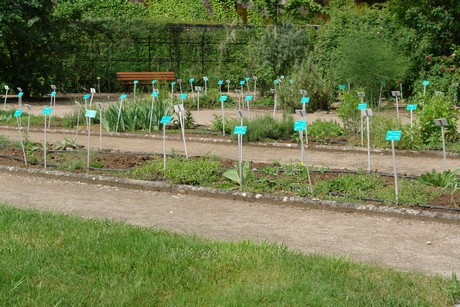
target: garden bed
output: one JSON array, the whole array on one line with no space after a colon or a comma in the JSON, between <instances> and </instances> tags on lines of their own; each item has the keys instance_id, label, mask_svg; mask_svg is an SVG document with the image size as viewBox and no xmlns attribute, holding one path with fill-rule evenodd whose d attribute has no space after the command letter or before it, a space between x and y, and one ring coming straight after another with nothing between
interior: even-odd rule
<instances>
[{"instance_id":1,"label":"garden bed","mask_svg":"<svg viewBox=\"0 0 460 307\"><path fill-rule=\"evenodd\" d=\"M311 169L312 194L309 190L308 179L305 167L298 164L283 165L275 163L250 163L242 190L247 192L285 197L302 197L358 203L375 206L413 208L431 211L459 213L460 192L431 185L415 177L399 178L400 202L396 207L394 200L394 180L391 174L368 173L351 170ZM163 172L163 159L160 155L111 151L92 152L90 170L86 168L87 153L83 149L74 151L49 151L47 161L48 169L134 179L199 186L229 190L239 190L238 183L223 177L224 172L235 168L237 163L232 160L223 160L217 157L193 157L189 160L177 155L170 155L167 160L167 171ZM14 148L0 148L0 165L24 167L22 149ZM29 168L43 169L43 154L39 148L28 155Z\"/></svg>"}]
</instances>

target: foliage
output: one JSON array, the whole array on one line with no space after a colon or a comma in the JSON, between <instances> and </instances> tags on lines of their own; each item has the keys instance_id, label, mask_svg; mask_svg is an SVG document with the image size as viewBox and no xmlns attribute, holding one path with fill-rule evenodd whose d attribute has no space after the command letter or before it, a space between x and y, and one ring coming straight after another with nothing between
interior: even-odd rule
<instances>
[{"instance_id":1,"label":"foliage","mask_svg":"<svg viewBox=\"0 0 460 307\"><path fill-rule=\"evenodd\" d=\"M52 148L55 150L75 150L82 147L76 143L76 139L71 139L65 138L53 145Z\"/></svg>"},{"instance_id":2,"label":"foliage","mask_svg":"<svg viewBox=\"0 0 460 307\"><path fill-rule=\"evenodd\" d=\"M426 102L418 113L417 121L420 128L421 138L424 143L435 145L441 143L441 129L434 124L434 119L442 118L446 118L448 122L448 126L444 128L444 130L446 141L455 142L458 138L457 123L458 111L454 109L452 104L448 98L442 94L438 96L427 97Z\"/></svg>"},{"instance_id":3,"label":"foliage","mask_svg":"<svg viewBox=\"0 0 460 307\"><path fill-rule=\"evenodd\" d=\"M324 141L331 140L335 140L341 137L344 133L344 132L339 123L333 120L329 121L318 119L308 124L308 132L310 137L315 139Z\"/></svg>"},{"instance_id":4,"label":"foliage","mask_svg":"<svg viewBox=\"0 0 460 307\"><path fill-rule=\"evenodd\" d=\"M420 181L426 184L440 187L444 187L448 186L450 182L458 180L458 178L456 178L460 175L455 173L449 170L448 171L438 172L437 171L433 169L432 172L421 174L419 178Z\"/></svg>"},{"instance_id":5,"label":"foliage","mask_svg":"<svg viewBox=\"0 0 460 307\"><path fill-rule=\"evenodd\" d=\"M233 168L226 171L223 174L224 177L229 180L233 183L240 187L243 191L248 184L248 180L251 175L253 175L252 171L250 169L250 161L245 161L242 166L242 175L240 179L239 167L238 165Z\"/></svg>"},{"instance_id":6,"label":"foliage","mask_svg":"<svg viewBox=\"0 0 460 307\"><path fill-rule=\"evenodd\" d=\"M163 125L160 123L161 117L172 115L173 111L171 100L165 99L161 101L156 100L152 110L151 103L152 105L151 99L146 98L144 99L140 99L136 102L130 101L124 101L118 127L118 131L124 131L149 130L150 118L150 112L152 112L152 129L157 130L162 129ZM115 131L117 126L119 108L119 104L113 104L104 112L103 121L104 128L108 131Z\"/></svg>"},{"instance_id":7,"label":"foliage","mask_svg":"<svg viewBox=\"0 0 460 307\"><path fill-rule=\"evenodd\" d=\"M225 302L230 305L281 305L287 302L293 305L342 305L345 301L352 306L383 305L421 305L440 306L453 305L458 297L459 286L457 281L410 272L401 272L372 265L354 263L345 258L315 255L307 255L291 251L285 247L266 243L256 244L249 241L237 242L221 242L205 240L192 235L181 235L165 231L106 220L86 219L58 214L0 206L0 235L4 252L0 254L2 285L0 289L0 301L10 305L89 305L102 301L107 305L185 305L215 306Z\"/></svg>"},{"instance_id":8,"label":"foliage","mask_svg":"<svg viewBox=\"0 0 460 307\"><path fill-rule=\"evenodd\" d=\"M59 29L58 22L52 15L52 11L55 5L53 0L4 0L2 3L2 9L0 12L0 72L1 80L10 85L12 89L20 87L24 90L25 96L42 94L49 90L49 83L50 78L58 69L58 60L55 56L55 52L58 48L58 36L55 35L54 30Z\"/></svg>"},{"instance_id":9,"label":"foliage","mask_svg":"<svg viewBox=\"0 0 460 307\"><path fill-rule=\"evenodd\" d=\"M191 112L187 110L186 109L185 113L183 121L184 121L184 129L192 129L196 128L198 124L197 123L194 119ZM180 119L178 113L177 115L177 119L174 120L173 123L175 129L180 129L181 127Z\"/></svg>"},{"instance_id":10,"label":"foliage","mask_svg":"<svg viewBox=\"0 0 460 307\"><path fill-rule=\"evenodd\" d=\"M217 179L217 177L220 173L220 160L212 156L207 156L195 159L188 159L181 157L175 157L167 159L166 171L163 170L163 159L156 159L148 162L142 166L136 166L131 172L132 176L137 179L148 180L160 179L163 176L172 183L177 184L202 185L212 185Z\"/></svg>"},{"instance_id":11,"label":"foliage","mask_svg":"<svg viewBox=\"0 0 460 307\"><path fill-rule=\"evenodd\" d=\"M337 114L344 124L344 128L347 132L355 134L359 132L360 126L360 113L357 108L360 101L358 97L355 93L350 94L346 92L341 92L341 95L339 105L337 109Z\"/></svg>"},{"instance_id":12,"label":"foliage","mask_svg":"<svg viewBox=\"0 0 460 307\"><path fill-rule=\"evenodd\" d=\"M280 104L286 111L292 111L300 107L300 98L301 100L300 90L306 90L310 101L307 105L307 110L311 111L315 111L320 109L325 110L329 109L333 99L333 90L330 82L322 77L317 64L313 61L313 57L310 51L303 60L292 68L292 76L293 84L286 82L283 83L278 87Z\"/></svg>"}]
</instances>

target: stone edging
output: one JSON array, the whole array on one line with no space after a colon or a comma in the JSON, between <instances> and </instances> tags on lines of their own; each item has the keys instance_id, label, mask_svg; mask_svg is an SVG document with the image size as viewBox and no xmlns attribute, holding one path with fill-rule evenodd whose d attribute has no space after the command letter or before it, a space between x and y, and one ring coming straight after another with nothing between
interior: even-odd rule
<instances>
[{"instance_id":1,"label":"stone edging","mask_svg":"<svg viewBox=\"0 0 460 307\"><path fill-rule=\"evenodd\" d=\"M38 169L29 169L17 167L3 166L0 165L0 171L5 172L12 172L20 174L33 175L76 181L81 181L94 184L103 184L109 186L115 186L134 189L159 191L178 192L198 195L199 196L207 196L253 202L261 201L270 202L279 205L288 205L300 207L308 207L317 209L340 210L351 210L366 213L373 213L380 214L395 215L412 218L420 218L439 219L449 221L460 221L460 214L423 210L408 208L400 208L353 203L351 202L342 202L295 196L280 196L272 194L263 194L228 190L208 187L171 184L166 182L154 181L146 181L133 179L119 178L106 176L64 172L52 170Z\"/></svg>"}]
</instances>

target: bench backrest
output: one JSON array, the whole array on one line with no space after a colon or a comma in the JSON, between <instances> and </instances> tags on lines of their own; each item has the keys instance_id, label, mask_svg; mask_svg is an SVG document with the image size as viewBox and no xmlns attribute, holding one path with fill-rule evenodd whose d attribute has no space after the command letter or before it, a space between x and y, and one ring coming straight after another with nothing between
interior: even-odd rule
<instances>
[{"instance_id":1,"label":"bench backrest","mask_svg":"<svg viewBox=\"0 0 460 307\"><path fill-rule=\"evenodd\" d=\"M174 72L117 72L116 75L116 79L119 81L135 81L133 80L143 81L162 80L171 81L175 80L175 76Z\"/></svg>"}]
</instances>

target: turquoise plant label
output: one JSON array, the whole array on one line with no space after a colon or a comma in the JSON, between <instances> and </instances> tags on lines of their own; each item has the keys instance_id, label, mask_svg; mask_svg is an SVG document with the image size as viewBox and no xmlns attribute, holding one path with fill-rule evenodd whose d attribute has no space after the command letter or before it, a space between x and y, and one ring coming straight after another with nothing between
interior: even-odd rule
<instances>
[{"instance_id":1,"label":"turquoise plant label","mask_svg":"<svg viewBox=\"0 0 460 307\"><path fill-rule=\"evenodd\" d=\"M56 96L56 92L54 91L52 92L51 93L51 97L52 97Z\"/></svg>"},{"instance_id":2,"label":"turquoise plant label","mask_svg":"<svg viewBox=\"0 0 460 307\"><path fill-rule=\"evenodd\" d=\"M292 79L288 81L292 84L294 83L294 80L293 81Z\"/></svg>"},{"instance_id":3,"label":"turquoise plant label","mask_svg":"<svg viewBox=\"0 0 460 307\"><path fill-rule=\"evenodd\" d=\"M389 141L399 141L401 138L402 132L397 130L388 130L386 134L386 140Z\"/></svg>"},{"instance_id":4,"label":"turquoise plant label","mask_svg":"<svg viewBox=\"0 0 460 307\"><path fill-rule=\"evenodd\" d=\"M159 93L158 91L153 91L155 92L152 92L151 96L154 97L158 97Z\"/></svg>"},{"instance_id":5,"label":"turquoise plant label","mask_svg":"<svg viewBox=\"0 0 460 307\"><path fill-rule=\"evenodd\" d=\"M279 82L277 79L273 81L273 82L276 86Z\"/></svg>"},{"instance_id":6,"label":"turquoise plant label","mask_svg":"<svg viewBox=\"0 0 460 307\"><path fill-rule=\"evenodd\" d=\"M138 84L138 80L134 80L133 82L134 84Z\"/></svg>"},{"instance_id":7,"label":"turquoise plant label","mask_svg":"<svg viewBox=\"0 0 460 307\"><path fill-rule=\"evenodd\" d=\"M300 102L303 104L306 104L310 102L310 97L302 97Z\"/></svg>"},{"instance_id":8,"label":"turquoise plant label","mask_svg":"<svg viewBox=\"0 0 460 307\"><path fill-rule=\"evenodd\" d=\"M218 83L220 85L222 85L223 84L223 80L219 80Z\"/></svg>"},{"instance_id":9,"label":"turquoise plant label","mask_svg":"<svg viewBox=\"0 0 460 307\"><path fill-rule=\"evenodd\" d=\"M152 80L151 83L154 84L158 81L156 80Z\"/></svg>"},{"instance_id":10,"label":"turquoise plant label","mask_svg":"<svg viewBox=\"0 0 460 307\"><path fill-rule=\"evenodd\" d=\"M189 81L191 83L193 83L195 79L194 78L190 78Z\"/></svg>"},{"instance_id":11,"label":"turquoise plant label","mask_svg":"<svg viewBox=\"0 0 460 307\"><path fill-rule=\"evenodd\" d=\"M429 83L431 82L427 80L423 80L422 83L424 86L431 84Z\"/></svg>"},{"instance_id":12,"label":"turquoise plant label","mask_svg":"<svg viewBox=\"0 0 460 307\"><path fill-rule=\"evenodd\" d=\"M42 114L45 115L50 115L52 112L52 108L46 107L42 110Z\"/></svg>"},{"instance_id":13,"label":"turquoise plant label","mask_svg":"<svg viewBox=\"0 0 460 307\"><path fill-rule=\"evenodd\" d=\"M305 120L296 120L294 123L294 131L301 131L306 130L306 128L307 124Z\"/></svg>"},{"instance_id":14,"label":"turquoise plant label","mask_svg":"<svg viewBox=\"0 0 460 307\"><path fill-rule=\"evenodd\" d=\"M89 99L91 95L89 94L85 94L83 97L83 99Z\"/></svg>"},{"instance_id":15,"label":"turquoise plant label","mask_svg":"<svg viewBox=\"0 0 460 307\"><path fill-rule=\"evenodd\" d=\"M184 94L180 94L180 99L186 99L187 98L187 94L183 93Z\"/></svg>"},{"instance_id":16,"label":"turquoise plant label","mask_svg":"<svg viewBox=\"0 0 460 307\"><path fill-rule=\"evenodd\" d=\"M163 116L160 121L160 123L166 125L170 123L172 119L172 116Z\"/></svg>"},{"instance_id":17,"label":"turquoise plant label","mask_svg":"<svg viewBox=\"0 0 460 307\"><path fill-rule=\"evenodd\" d=\"M346 89L346 85L340 85L339 88L341 90L345 90Z\"/></svg>"},{"instance_id":18,"label":"turquoise plant label","mask_svg":"<svg viewBox=\"0 0 460 307\"><path fill-rule=\"evenodd\" d=\"M22 97L24 93L23 92L19 92L18 95L18 97Z\"/></svg>"},{"instance_id":19,"label":"turquoise plant label","mask_svg":"<svg viewBox=\"0 0 460 307\"><path fill-rule=\"evenodd\" d=\"M176 81L174 81L170 83L172 84L170 85L174 86L176 83Z\"/></svg>"},{"instance_id":20,"label":"turquoise plant label","mask_svg":"<svg viewBox=\"0 0 460 307\"><path fill-rule=\"evenodd\" d=\"M415 111L417 108L417 104L409 104L406 106L406 110L411 111Z\"/></svg>"},{"instance_id":21,"label":"turquoise plant label","mask_svg":"<svg viewBox=\"0 0 460 307\"><path fill-rule=\"evenodd\" d=\"M235 126L234 129L234 134L241 135L242 135L246 134L247 130L247 126Z\"/></svg>"},{"instance_id":22,"label":"turquoise plant label","mask_svg":"<svg viewBox=\"0 0 460 307\"><path fill-rule=\"evenodd\" d=\"M97 111L95 110L86 110L85 117L91 118L95 118L97 113Z\"/></svg>"},{"instance_id":23,"label":"turquoise plant label","mask_svg":"<svg viewBox=\"0 0 460 307\"><path fill-rule=\"evenodd\" d=\"M245 97L245 101L250 101L254 98L253 97L252 95L248 95L246 96Z\"/></svg>"},{"instance_id":24,"label":"turquoise plant label","mask_svg":"<svg viewBox=\"0 0 460 307\"><path fill-rule=\"evenodd\" d=\"M208 81L208 77L203 77L204 82L205 81Z\"/></svg>"},{"instance_id":25,"label":"turquoise plant label","mask_svg":"<svg viewBox=\"0 0 460 307\"><path fill-rule=\"evenodd\" d=\"M226 95L222 95L221 97L220 95L220 101L223 102L227 101L227 96Z\"/></svg>"},{"instance_id":26,"label":"turquoise plant label","mask_svg":"<svg viewBox=\"0 0 460 307\"><path fill-rule=\"evenodd\" d=\"M127 98L127 94L121 94L120 97L120 99L123 99Z\"/></svg>"},{"instance_id":27,"label":"turquoise plant label","mask_svg":"<svg viewBox=\"0 0 460 307\"><path fill-rule=\"evenodd\" d=\"M22 110L20 109L16 110L14 113L14 117L18 117L22 115Z\"/></svg>"},{"instance_id":28,"label":"turquoise plant label","mask_svg":"<svg viewBox=\"0 0 460 307\"><path fill-rule=\"evenodd\" d=\"M249 81L250 79L251 78L247 77L246 76L245 81Z\"/></svg>"},{"instance_id":29,"label":"turquoise plant label","mask_svg":"<svg viewBox=\"0 0 460 307\"><path fill-rule=\"evenodd\" d=\"M282 75L281 74L280 79L284 79L285 77L286 76Z\"/></svg>"},{"instance_id":30,"label":"turquoise plant label","mask_svg":"<svg viewBox=\"0 0 460 307\"><path fill-rule=\"evenodd\" d=\"M239 83L240 85L244 85L245 83L244 79L243 81L242 79Z\"/></svg>"},{"instance_id":31,"label":"turquoise plant label","mask_svg":"<svg viewBox=\"0 0 460 307\"><path fill-rule=\"evenodd\" d=\"M358 104L358 110L366 110L367 108L367 104L365 103L361 103L363 104Z\"/></svg>"}]
</instances>

